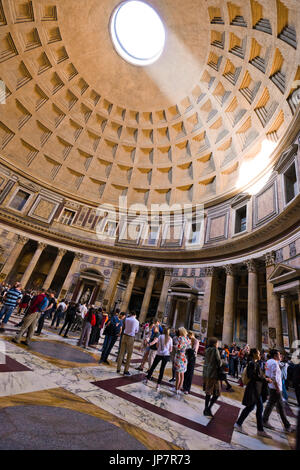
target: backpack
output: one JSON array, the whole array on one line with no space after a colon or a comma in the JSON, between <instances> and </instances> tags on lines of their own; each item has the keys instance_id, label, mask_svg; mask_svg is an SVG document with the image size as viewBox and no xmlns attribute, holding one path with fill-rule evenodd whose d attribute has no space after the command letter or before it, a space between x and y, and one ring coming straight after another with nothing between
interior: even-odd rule
<instances>
[{"instance_id":1,"label":"backpack","mask_svg":"<svg viewBox=\"0 0 300 470\"><path fill-rule=\"evenodd\" d=\"M247 385L250 381L249 377L248 379L247 371L247 367L249 366L246 366L243 371L241 378L244 385Z\"/></svg>"}]
</instances>

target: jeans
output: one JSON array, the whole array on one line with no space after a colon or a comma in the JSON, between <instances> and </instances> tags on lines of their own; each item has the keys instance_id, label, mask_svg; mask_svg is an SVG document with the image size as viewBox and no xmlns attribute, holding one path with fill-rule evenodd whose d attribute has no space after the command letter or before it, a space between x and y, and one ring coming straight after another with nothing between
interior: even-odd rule
<instances>
[{"instance_id":1,"label":"jeans","mask_svg":"<svg viewBox=\"0 0 300 470\"><path fill-rule=\"evenodd\" d=\"M118 338L118 336L114 335L115 336L110 335L106 335L105 338L102 349L102 353L101 356L100 361L107 361L109 355L114 345Z\"/></svg>"},{"instance_id":2,"label":"jeans","mask_svg":"<svg viewBox=\"0 0 300 470\"><path fill-rule=\"evenodd\" d=\"M164 373L165 368L167 363L170 359L170 356L164 356L156 355L154 359L151 367L148 372L147 377L147 379L150 379L152 376L153 372L158 364L160 363L158 362L162 362L161 364L158 381L156 382L159 384L161 384Z\"/></svg>"},{"instance_id":3,"label":"jeans","mask_svg":"<svg viewBox=\"0 0 300 470\"><path fill-rule=\"evenodd\" d=\"M4 315L4 318L3 323L7 324L8 321L11 315L12 314L15 307L15 306L6 305L4 304L1 309L0 314L0 321Z\"/></svg>"},{"instance_id":4,"label":"jeans","mask_svg":"<svg viewBox=\"0 0 300 470\"><path fill-rule=\"evenodd\" d=\"M288 396L285 384L285 379L282 379L282 395L285 400L288 400Z\"/></svg>"},{"instance_id":5,"label":"jeans","mask_svg":"<svg viewBox=\"0 0 300 470\"><path fill-rule=\"evenodd\" d=\"M269 388L270 396L263 415L263 423L267 423L270 415L275 405L280 416L285 429L289 429L290 428L290 424L286 416L282 399L282 393L278 392L274 389Z\"/></svg>"},{"instance_id":6,"label":"jeans","mask_svg":"<svg viewBox=\"0 0 300 470\"><path fill-rule=\"evenodd\" d=\"M246 406L241 413L240 416L237 421L237 424L241 426L248 415L252 412L256 405L256 410L257 430L259 431L263 431L263 421L262 417L263 413L263 404L262 397L259 397L258 401L254 404L250 406Z\"/></svg>"},{"instance_id":7,"label":"jeans","mask_svg":"<svg viewBox=\"0 0 300 470\"><path fill-rule=\"evenodd\" d=\"M58 311L56 311L53 318L51 325L52 326L54 326L55 320L56 322L56 327L59 327L60 322L63 318L64 316L64 312Z\"/></svg>"}]
</instances>

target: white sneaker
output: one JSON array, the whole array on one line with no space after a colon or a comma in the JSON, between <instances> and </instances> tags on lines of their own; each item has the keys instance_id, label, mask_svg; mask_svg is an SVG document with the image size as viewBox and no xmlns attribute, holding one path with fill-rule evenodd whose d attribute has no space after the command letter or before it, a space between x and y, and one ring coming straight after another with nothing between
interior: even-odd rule
<instances>
[{"instance_id":1,"label":"white sneaker","mask_svg":"<svg viewBox=\"0 0 300 470\"><path fill-rule=\"evenodd\" d=\"M156 391L159 392L160 390L160 385L157 385L156 387Z\"/></svg>"},{"instance_id":2,"label":"white sneaker","mask_svg":"<svg viewBox=\"0 0 300 470\"><path fill-rule=\"evenodd\" d=\"M244 430L242 426L236 423L234 425L234 429L239 432L245 435L248 435L248 433Z\"/></svg>"}]
</instances>

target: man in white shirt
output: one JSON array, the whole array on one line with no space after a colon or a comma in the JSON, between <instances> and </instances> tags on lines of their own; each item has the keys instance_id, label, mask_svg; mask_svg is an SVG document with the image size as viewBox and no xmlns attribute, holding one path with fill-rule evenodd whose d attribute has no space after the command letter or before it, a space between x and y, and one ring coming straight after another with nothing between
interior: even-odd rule
<instances>
[{"instance_id":1,"label":"man in white shirt","mask_svg":"<svg viewBox=\"0 0 300 470\"><path fill-rule=\"evenodd\" d=\"M127 357L125 366L124 371L124 375L131 375L129 371L129 367L134 345L135 336L139 331L139 323L136 317L136 312L131 312L130 316L124 320L124 331L121 346L120 353L118 357L117 368L117 373L120 373L122 362L125 355L127 352Z\"/></svg>"},{"instance_id":2,"label":"man in white shirt","mask_svg":"<svg viewBox=\"0 0 300 470\"><path fill-rule=\"evenodd\" d=\"M294 431L286 416L283 403L282 396L282 377L279 363L281 359L281 355L279 351L275 349L270 351L270 358L267 362L265 367L266 373L266 377L273 380L268 384L270 396L264 412L263 417L263 426L270 429L275 429L268 421L271 413L275 405L280 416L286 432L290 432Z\"/></svg>"}]
</instances>

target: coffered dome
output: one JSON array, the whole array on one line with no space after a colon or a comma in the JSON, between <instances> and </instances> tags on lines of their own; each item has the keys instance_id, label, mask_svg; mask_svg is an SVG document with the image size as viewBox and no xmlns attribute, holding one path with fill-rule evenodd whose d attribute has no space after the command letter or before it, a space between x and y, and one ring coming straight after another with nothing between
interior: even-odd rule
<instances>
[{"instance_id":1,"label":"coffered dome","mask_svg":"<svg viewBox=\"0 0 300 470\"><path fill-rule=\"evenodd\" d=\"M300 86L300 55L296 31L300 31L300 9L296 0L238 0L232 1L210 0L148 0L165 24L166 42L162 55L151 65L140 67L127 63L116 51L112 43L109 27L111 15L119 2L115 0L56 1L38 0L0 0L0 77L5 86L6 105L0 107L1 162L24 176L64 195L95 205L102 203L118 204L119 196L127 196L128 204L199 203L212 204L250 186L272 166L272 153L283 138L297 111L293 92Z\"/></svg>"}]
</instances>

